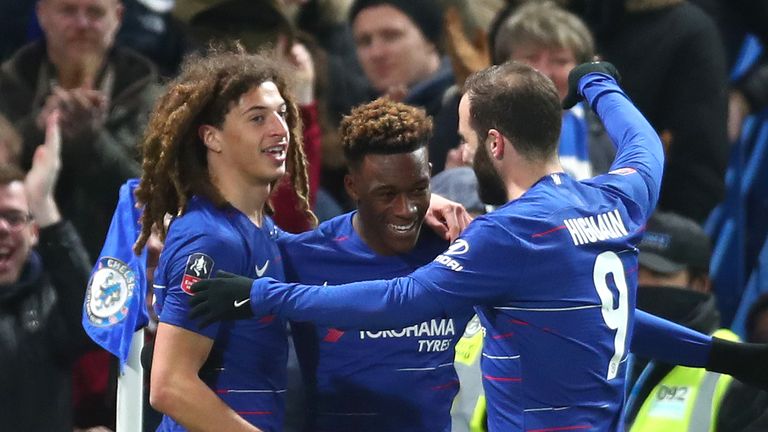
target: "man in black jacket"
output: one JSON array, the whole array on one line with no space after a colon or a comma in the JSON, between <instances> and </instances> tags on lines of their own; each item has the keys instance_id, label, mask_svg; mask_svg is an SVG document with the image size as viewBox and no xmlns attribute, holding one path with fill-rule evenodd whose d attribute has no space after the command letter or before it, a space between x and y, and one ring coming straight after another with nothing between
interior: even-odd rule
<instances>
[{"instance_id":1,"label":"man in black jacket","mask_svg":"<svg viewBox=\"0 0 768 432\"><path fill-rule=\"evenodd\" d=\"M86 337L80 323L83 298L90 271L89 260L80 239L68 221L63 221L53 197L54 190L60 167L58 127L58 112L48 116L45 144L39 146L35 154L33 166L25 178L21 171L9 165L0 165L0 390L0 428L5 431L72 431L71 366L86 345Z\"/></svg>"}]
</instances>

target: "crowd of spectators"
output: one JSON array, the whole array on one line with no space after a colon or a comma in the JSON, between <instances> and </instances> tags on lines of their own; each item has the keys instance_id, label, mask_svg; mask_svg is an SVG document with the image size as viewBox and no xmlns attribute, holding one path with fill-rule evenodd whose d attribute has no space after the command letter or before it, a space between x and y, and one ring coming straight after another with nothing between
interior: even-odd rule
<instances>
[{"instance_id":1,"label":"crowd of spectators","mask_svg":"<svg viewBox=\"0 0 768 432\"><path fill-rule=\"evenodd\" d=\"M476 215L489 209L474 193L475 175L462 162L457 113L463 81L469 73L509 60L528 63L552 79L563 98L567 92L569 69L597 57L614 63L622 76L622 87L660 135L667 155L659 208L689 218L692 224L703 224L715 206L725 199L725 176L730 144L737 139L745 116L763 109L768 102L768 67L765 54L734 82L727 76L744 34L752 33L768 44L768 2L759 0L562 0L558 1L492 0L0 0L0 63L0 239L6 249L0 248L0 353L3 385L20 388L47 387L50 405L66 411L53 416L28 416L30 403L48 405L31 395L3 401L3 412L49 422L42 426L11 418L0 422L14 430L72 430L76 428L114 428L115 365L108 355L85 342L81 331L69 325L79 315L83 294L71 285L86 285L84 272L99 254L122 183L141 174L142 141L150 112L165 84L177 75L183 58L212 44L239 44L249 51L275 56L293 68L291 87L303 124L301 144L308 163L309 203L322 222L354 208L343 184L346 168L338 126L352 108L383 96L424 109L432 119L435 129L427 147L436 187L459 198ZM560 154L564 170L579 180L607 171L615 152L599 121L585 104L564 112ZM281 181L269 201L278 227L296 233L308 230L314 223L298 202L289 181ZM14 196L42 181L47 168L47 190L26 191L26 200ZM752 317L756 335L764 335L765 318ZM43 213L51 209L35 203L54 204L55 218ZM13 257L16 274L3 270ZM768 400L759 393L752 400Z\"/></svg>"}]
</instances>

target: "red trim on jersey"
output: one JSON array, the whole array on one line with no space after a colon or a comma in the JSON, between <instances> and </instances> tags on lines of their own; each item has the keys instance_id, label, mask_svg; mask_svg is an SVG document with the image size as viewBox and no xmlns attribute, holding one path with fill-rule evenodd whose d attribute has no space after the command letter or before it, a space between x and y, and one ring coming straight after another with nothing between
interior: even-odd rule
<instances>
[{"instance_id":1,"label":"red trim on jersey","mask_svg":"<svg viewBox=\"0 0 768 432\"><path fill-rule=\"evenodd\" d=\"M492 336L492 338L496 340L509 338L513 336L514 336L515 333L513 332L508 332L510 333L506 333Z\"/></svg>"},{"instance_id":2,"label":"red trim on jersey","mask_svg":"<svg viewBox=\"0 0 768 432\"><path fill-rule=\"evenodd\" d=\"M275 320L276 316L274 315L268 315L259 319L258 322L264 324L269 324L273 322Z\"/></svg>"},{"instance_id":3,"label":"red trim on jersey","mask_svg":"<svg viewBox=\"0 0 768 432\"><path fill-rule=\"evenodd\" d=\"M460 381L456 380L452 380L451 382L444 384L436 386L431 387L432 390L443 390L452 388L458 385Z\"/></svg>"},{"instance_id":4,"label":"red trim on jersey","mask_svg":"<svg viewBox=\"0 0 768 432\"><path fill-rule=\"evenodd\" d=\"M521 382L523 378L517 377L499 377L488 375L483 375L484 378L491 381L510 382Z\"/></svg>"},{"instance_id":5,"label":"red trim on jersey","mask_svg":"<svg viewBox=\"0 0 768 432\"><path fill-rule=\"evenodd\" d=\"M543 236L560 230L566 228L566 226L564 225L560 225L562 226L559 226L544 232L533 234L532 237L535 238Z\"/></svg>"},{"instance_id":6,"label":"red trim on jersey","mask_svg":"<svg viewBox=\"0 0 768 432\"><path fill-rule=\"evenodd\" d=\"M343 336L345 332L334 328L329 328L326 335L323 340L325 342L336 343Z\"/></svg>"}]
</instances>

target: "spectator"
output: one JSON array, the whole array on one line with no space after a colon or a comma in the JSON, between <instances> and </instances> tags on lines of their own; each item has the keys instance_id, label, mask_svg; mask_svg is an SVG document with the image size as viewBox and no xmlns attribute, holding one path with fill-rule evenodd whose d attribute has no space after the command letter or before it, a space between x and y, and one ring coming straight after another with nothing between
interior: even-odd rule
<instances>
[{"instance_id":1,"label":"spectator","mask_svg":"<svg viewBox=\"0 0 768 432\"><path fill-rule=\"evenodd\" d=\"M637 307L695 330L733 340L738 338L726 329L718 330L720 319L711 287L708 271L711 254L710 240L701 227L694 221L676 214L657 211L648 222L643 239L640 244ZM635 367L643 372L632 392L634 402L628 408L627 422L632 424L630 431L635 432L666 430L689 430L690 425L700 423L707 426L699 430L710 430L710 423L714 424L725 390L731 382L730 377L701 369L673 366L638 358ZM670 415L669 409L675 409L675 415ZM673 394L664 393L671 387ZM711 387L704 383L714 381Z\"/></svg>"},{"instance_id":2,"label":"spectator","mask_svg":"<svg viewBox=\"0 0 768 432\"><path fill-rule=\"evenodd\" d=\"M53 193L60 167L57 114L54 110L46 119L46 142L37 148L32 168L25 178L18 169L6 164L0 166L0 240L3 256L0 272L0 367L0 388L4 389L0 398L0 423L5 431L52 431L71 432L73 428L71 368L75 360L87 345L87 337L81 326L82 305L91 267L87 255L77 234L71 225L60 216Z\"/></svg>"},{"instance_id":3,"label":"spectator","mask_svg":"<svg viewBox=\"0 0 768 432\"><path fill-rule=\"evenodd\" d=\"M139 172L137 141L157 92L155 67L147 60L134 52L114 45L114 38L121 21L123 10L120 0L39 0L36 9L37 19L43 31L43 40L31 43L21 48L0 67L0 111L18 128L23 140L21 166L28 169L38 143L42 142L45 119L52 110L57 109L61 112L62 168L55 195L63 216L71 221L81 238L90 257L98 257L118 196L119 187L129 178L137 176ZM100 358L101 367L78 367L79 372L111 383L107 356L102 350L88 355ZM113 416L114 410L103 406L91 407L90 403L78 412L92 418L81 420L99 422L96 417ZM102 395L86 398L99 404L109 405L111 398L104 394L112 388L81 389L88 394L93 390Z\"/></svg>"},{"instance_id":4,"label":"spectator","mask_svg":"<svg viewBox=\"0 0 768 432\"><path fill-rule=\"evenodd\" d=\"M731 71L731 86L729 94L728 138L734 143L739 136L746 116L759 112L768 105L768 54L765 49L768 45L768 29L765 25L768 19L768 3L763 0L689 0L709 14L715 21L720 31L726 49L727 63ZM749 34L757 37L763 48L755 60L737 75L734 66L738 65L740 53Z\"/></svg>"},{"instance_id":5,"label":"spectator","mask_svg":"<svg viewBox=\"0 0 768 432\"><path fill-rule=\"evenodd\" d=\"M297 8L295 18L298 28L311 34L327 54L328 76L327 91L320 96L328 107L329 119L334 125L338 124L343 116L349 113L354 103L367 100L368 90L368 82L357 59L352 33L347 21L350 7L352 2L348 0L282 0L282 3L291 3ZM344 162L341 148L334 142L337 148L336 160L331 161L341 166Z\"/></svg>"},{"instance_id":6,"label":"spectator","mask_svg":"<svg viewBox=\"0 0 768 432\"><path fill-rule=\"evenodd\" d=\"M529 2L515 9L507 9L514 12L505 18L500 17L492 47L493 58L495 63L513 60L529 64L550 78L555 85L562 100L568 91L568 72L578 64L593 60L595 53L593 37L587 27L579 17L562 9L551 1ZM614 146L604 133L598 135L589 132L594 128L603 129L599 122L586 104L578 104L571 109L563 111L563 121L558 152L561 163L566 173L579 180L588 178L595 174L606 172L615 154Z\"/></svg>"},{"instance_id":7,"label":"spectator","mask_svg":"<svg viewBox=\"0 0 768 432\"><path fill-rule=\"evenodd\" d=\"M728 154L727 124L728 106L726 57L720 34L712 19L696 6L684 0L593 0L588 2L571 2L571 7L575 8L586 3L588 7L581 11L596 38L598 52L622 71L622 85L637 106L662 137L667 157L659 207L664 210L672 211L702 223L713 209L724 197L724 177Z\"/></svg>"},{"instance_id":8,"label":"spectator","mask_svg":"<svg viewBox=\"0 0 768 432\"><path fill-rule=\"evenodd\" d=\"M186 29L179 20L170 13L174 5L174 0L124 0L125 11L123 23L116 37L119 45L132 48L149 58L157 65L161 76L166 77L173 77L177 72L183 57L191 48L191 43Z\"/></svg>"},{"instance_id":9,"label":"spectator","mask_svg":"<svg viewBox=\"0 0 768 432\"><path fill-rule=\"evenodd\" d=\"M443 30L443 8L438 0L427 0L416 2L405 0L357 0L352 3L349 15L349 20L356 48L357 58L370 85L367 100L349 101L349 107L383 96L425 109L428 115L433 116L436 127L429 145L429 156L435 173L442 171L448 150L457 146L458 140L454 108L443 110L446 91L455 83L450 60L443 55L441 41ZM348 199L341 193L343 172L330 173L323 181L329 192L336 193L335 197L339 202L347 203Z\"/></svg>"},{"instance_id":10,"label":"spectator","mask_svg":"<svg viewBox=\"0 0 768 432\"><path fill-rule=\"evenodd\" d=\"M140 134L157 89L155 68L150 62L132 51L113 46L114 38L121 21L123 9L120 0L41 0L36 4L37 19L43 31L43 40L33 42L19 49L0 69L0 111L18 128L23 140L21 166L29 168L37 144L42 142L45 119L52 110L59 109L61 115L62 167L55 195L63 216L71 221L81 238L90 257L97 257L117 202L119 188L128 178L137 176L139 172L136 138ZM86 375L87 386L78 386L76 395L82 396L78 410L79 422L86 424L101 424L114 418L114 400L105 394L114 390L114 380L110 381L109 358L103 350L91 352L82 361L94 361L99 367L77 365L77 373ZM91 388L95 382L102 382L102 386Z\"/></svg>"},{"instance_id":11,"label":"spectator","mask_svg":"<svg viewBox=\"0 0 768 432\"><path fill-rule=\"evenodd\" d=\"M62 172L56 193L63 215L72 221L82 238L91 257L98 255L116 203L120 184L139 173L137 138L141 132L157 91L155 67L135 52L112 45L124 10L119 0L42 0L38 3L37 15L45 36L43 41L34 42L20 49L0 70L0 110L19 130L23 139L22 166L29 167L37 143L42 142L44 120L50 111L57 108L61 110L62 152Z\"/></svg>"}]
</instances>

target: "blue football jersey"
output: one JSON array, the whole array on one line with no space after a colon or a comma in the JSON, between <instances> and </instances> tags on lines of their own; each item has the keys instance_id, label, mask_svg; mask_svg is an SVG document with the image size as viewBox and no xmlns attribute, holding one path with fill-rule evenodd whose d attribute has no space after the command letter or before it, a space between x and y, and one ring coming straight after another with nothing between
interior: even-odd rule
<instances>
[{"instance_id":1,"label":"blue football jersey","mask_svg":"<svg viewBox=\"0 0 768 432\"><path fill-rule=\"evenodd\" d=\"M256 314L267 312L291 319L302 319L343 329L359 327L385 328L416 323L428 318L445 317L477 305L485 331L482 369L488 408L488 424L490 432L580 430L613 432L623 430L625 360L633 330L637 272L637 248L646 222L658 200L664 157L659 137L610 76L594 73L580 79L582 93L597 112L619 150L610 173L580 182L561 172L543 176L520 197L472 222L459 239L432 262L408 276L390 280L353 283L328 289L264 279L254 281L251 292L251 306Z\"/></svg>"},{"instance_id":2,"label":"blue football jersey","mask_svg":"<svg viewBox=\"0 0 768 432\"><path fill-rule=\"evenodd\" d=\"M200 376L224 402L249 422L265 431L282 431L286 382L287 343L285 322L272 316L255 319L213 324L202 329L198 329L198 322L188 319L190 287L196 281L211 277L218 269L255 278L265 276L280 279L284 278L282 262L275 240L277 231L271 219L265 217L261 228L254 225L243 213L231 207L219 210L203 197L193 197L185 214L171 223L155 276L156 309L161 322L183 328L213 339L214 343L208 360L200 371ZM179 431L186 430L166 415L158 431Z\"/></svg>"},{"instance_id":3,"label":"blue football jersey","mask_svg":"<svg viewBox=\"0 0 768 432\"><path fill-rule=\"evenodd\" d=\"M306 430L318 432L389 431L450 432L450 407L458 389L458 379L453 365L454 347L472 314L464 313L451 318L433 319L404 328L385 330L358 330L346 331L304 323L292 323L294 339L308 390L309 408ZM430 262L447 247L447 243L425 227L415 248L408 254L382 257L370 249L353 228L354 211L325 222L316 230L294 236L282 236L278 241L284 260L287 280L309 284L330 286L369 279L386 279L405 275Z\"/></svg>"},{"instance_id":4,"label":"blue football jersey","mask_svg":"<svg viewBox=\"0 0 768 432\"><path fill-rule=\"evenodd\" d=\"M520 430L620 430L624 387L624 363L632 330L636 285L637 255L635 247L642 233L646 214L620 194L616 195L603 185L613 183L622 174L609 174L610 178L598 179L589 184L577 182L565 175L553 174L540 180L520 198L473 222L460 239L431 265L414 273L413 278L428 289L449 297L470 295L478 305L478 315L486 331L481 366L488 405L489 429L495 431ZM465 286L472 284L474 290L468 294ZM625 177L635 176L640 184L640 175L632 173Z\"/></svg>"}]
</instances>

